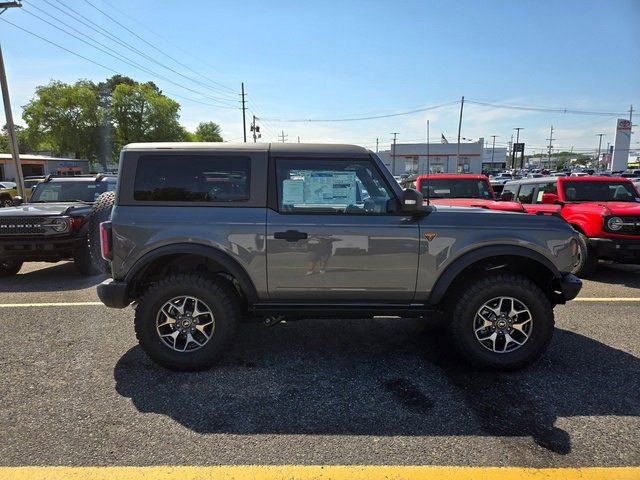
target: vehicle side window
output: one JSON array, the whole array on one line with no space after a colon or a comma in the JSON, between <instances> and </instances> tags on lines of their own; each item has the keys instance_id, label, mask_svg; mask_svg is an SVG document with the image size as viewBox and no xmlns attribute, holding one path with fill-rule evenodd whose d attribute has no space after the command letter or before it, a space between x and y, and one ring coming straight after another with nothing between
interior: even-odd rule
<instances>
[{"instance_id":1,"label":"vehicle side window","mask_svg":"<svg viewBox=\"0 0 640 480\"><path fill-rule=\"evenodd\" d=\"M134 184L134 199L139 201L186 202L233 202L249 200L250 190L250 157L236 156L176 155L150 155L139 157L137 166Z\"/></svg>"},{"instance_id":2,"label":"vehicle side window","mask_svg":"<svg viewBox=\"0 0 640 480\"><path fill-rule=\"evenodd\" d=\"M536 184L522 184L517 199L520 203L529 204L533 203L533 198L534 192L537 186Z\"/></svg>"},{"instance_id":3,"label":"vehicle side window","mask_svg":"<svg viewBox=\"0 0 640 480\"><path fill-rule=\"evenodd\" d=\"M536 196L535 204L542 204L542 198L543 194L548 193L557 194L557 182L548 182L537 185L538 189Z\"/></svg>"},{"instance_id":4,"label":"vehicle side window","mask_svg":"<svg viewBox=\"0 0 640 480\"><path fill-rule=\"evenodd\" d=\"M276 166L279 213L314 213L366 215L371 214L384 214L395 211L396 202L393 193L370 161L364 160L276 159Z\"/></svg>"}]
</instances>

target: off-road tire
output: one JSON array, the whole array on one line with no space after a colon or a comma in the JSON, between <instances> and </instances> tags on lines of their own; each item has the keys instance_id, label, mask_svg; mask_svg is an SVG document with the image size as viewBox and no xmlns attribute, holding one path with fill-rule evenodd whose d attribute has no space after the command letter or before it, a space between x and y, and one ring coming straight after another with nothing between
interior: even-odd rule
<instances>
[{"instance_id":1,"label":"off-road tire","mask_svg":"<svg viewBox=\"0 0 640 480\"><path fill-rule=\"evenodd\" d=\"M516 274L498 273L477 278L468 284L458 288L452 294L457 299L450 310L450 321L449 332L452 344L458 355L467 363L474 367L499 370L516 370L531 364L545 351L551 341L554 329L554 314L552 306L548 298L542 290L528 278ZM476 313L485 302L500 296L509 296L521 301L530 311L533 318L532 330L528 339L520 348L508 353L494 353L483 346L476 338L474 331L474 320Z\"/></svg>"},{"instance_id":2,"label":"off-road tire","mask_svg":"<svg viewBox=\"0 0 640 480\"><path fill-rule=\"evenodd\" d=\"M580 255L578 264L572 269L572 273L581 278L586 278L592 275L596 272L598 265L598 260L593 249L588 244L588 238L583 234L579 232L579 243Z\"/></svg>"},{"instance_id":3,"label":"off-road tire","mask_svg":"<svg viewBox=\"0 0 640 480\"><path fill-rule=\"evenodd\" d=\"M105 192L99 196L93 205L88 224L88 229L87 233L90 257L93 264L93 269L99 273L109 273L109 263L102 258L100 242L100 223L110 220L112 210L115 200L115 192Z\"/></svg>"},{"instance_id":4,"label":"off-road tire","mask_svg":"<svg viewBox=\"0 0 640 480\"><path fill-rule=\"evenodd\" d=\"M197 274L175 274L163 279L146 289L139 300L136 307L134 323L136 335L141 347L153 361L170 370L183 371L196 371L210 368L216 364L233 339L237 325L242 315L237 294L225 279L217 279L215 275ZM156 318L159 311L166 302L181 295L189 295L201 299L212 311L215 323L215 328L209 341L202 347L196 351L178 352L173 350L161 340L156 329Z\"/></svg>"},{"instance_id":5,"label":"off-road tire","mask_svg":"<svg viewBox=\"0 0 640 480\"><path fill-rule=\"evenodd\" d=\"M20 270L22 268L23 262L19 261L11 260L0 260L0 278L4 278L13 276L17 274Z\"/></svg>"},{"instance_id":6,"label":"off-road tire","mask_svg":"<svg viewBox=\"0 0 640 480\"><path fill-rule=\"evenodd\" d=\"M76 268L81 275L86 276L92 276L101 274L105 273L101 269L97 268L91 256L87 239L84 237L82 246L75 252L74 257L74 263Z\"/></svg>"}]
</instances>

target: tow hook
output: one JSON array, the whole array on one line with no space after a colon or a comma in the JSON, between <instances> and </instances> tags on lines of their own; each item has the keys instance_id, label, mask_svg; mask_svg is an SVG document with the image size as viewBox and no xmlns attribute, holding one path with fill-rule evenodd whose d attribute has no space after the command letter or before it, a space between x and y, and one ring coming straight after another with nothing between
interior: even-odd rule
<instances>
[{"instance_id":1,"label":"tow hook","mask_svg":"<svg viewBox=\"0 0 640 480\"><path fill-rule=\"evenodd\" d=\"M268 316L270 317L265 317L263 320L263 324L270 327L282 322L286 321L284 316Z\"/></svg>"}]
</instances>

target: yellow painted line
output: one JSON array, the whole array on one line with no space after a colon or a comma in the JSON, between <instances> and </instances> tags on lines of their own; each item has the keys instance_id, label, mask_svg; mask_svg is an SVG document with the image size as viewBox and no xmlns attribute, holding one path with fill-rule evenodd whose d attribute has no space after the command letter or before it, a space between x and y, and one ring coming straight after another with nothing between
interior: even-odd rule
<instances>
[{"instance_id":1,"label":"yellow painted line","mask_svg":"<svg viewBox=\"0 0 640 480\"><path fill-rule=\"evenodd\" d=\"M77 306L103 306L103 302L51 302L49 303L22 303L4 304L0 304L0 308L16 308L39 307L54 307Z\"/></svg>"},{"instance_id":2,"label":"yellow painted line","mask_svg":"<svg viewBox=\"0 0 640 480\"><path fill-rule=\"evenodd\" d=\"M181 467L164 466L156 467L0 467L0 479L5 480L275 480L279 479L296 480L353 480L508 480L636 480L640 479L640 467L617 467L557 468L473 467L412 466L285 466L237 466Z\"/></svg>"}]
</instances>

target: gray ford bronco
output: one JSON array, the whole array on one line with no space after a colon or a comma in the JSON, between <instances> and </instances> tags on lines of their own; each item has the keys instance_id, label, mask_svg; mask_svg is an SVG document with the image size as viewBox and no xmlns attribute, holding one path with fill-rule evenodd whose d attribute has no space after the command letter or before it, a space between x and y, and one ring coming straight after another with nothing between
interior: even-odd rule
<instances>
[{"instance_id":1,"label":"gray ford bronco","mask_svg":"<svg viewBox=\"0 0 640 480\"><path fill-rule=\"evenodd\" d=\"M259 318L268 323L302 318L396 316L425 318L438 314L445 322L452 347L472 365L511 370L532 363L548 346L554 329L554 306L577 297L582 282L569 273L577 261L577 234L562 218L468 208L425 205L421 194L413 189L402 190L374 152L352 145L284 144L155 143L127 145L121 153L119 179L111 220L101 224L102 256L111 263L112 278L97 286L101 302L116 309L135 304L135 332L142 348L155 362L174 370L196 370L213 366L231 341L239 321Z\"/></svg>"}]
</instances>

